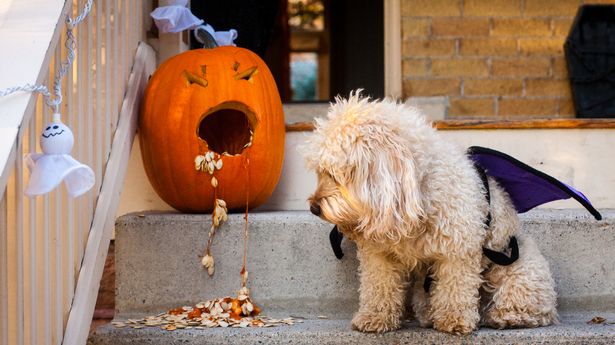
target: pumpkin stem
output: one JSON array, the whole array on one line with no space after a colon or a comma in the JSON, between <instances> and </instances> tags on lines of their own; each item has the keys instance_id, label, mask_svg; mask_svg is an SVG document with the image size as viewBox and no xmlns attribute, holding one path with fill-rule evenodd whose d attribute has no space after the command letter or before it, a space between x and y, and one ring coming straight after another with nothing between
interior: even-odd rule
<instances>
[{"instance_id":1,"label":"pumpkin stem","mask_svg":"<svg viewBox=\"0 0 615 345\"><path fill-rule=\"evenodd\" d=\"M194 31L198 41L203 43L203 48L206 49L212 49L218 47L218 45L215 40L213 36L207 31L204 28L200 27Z\"/></svg>"}]
</instances>

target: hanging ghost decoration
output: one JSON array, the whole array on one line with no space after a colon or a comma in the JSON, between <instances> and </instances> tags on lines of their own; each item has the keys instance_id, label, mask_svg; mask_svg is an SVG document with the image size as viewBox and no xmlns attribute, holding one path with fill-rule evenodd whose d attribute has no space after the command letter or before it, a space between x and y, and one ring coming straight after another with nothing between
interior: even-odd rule
<instances>
[{"instance_id":1,"label":"hanging ghost decoration","mask_svg":"<svg viewBox=\"0 0 615 345\"><path fill-rule=\"evenodd\" d=\"M40 141L40 145L43 153L33 153L26 155L25 160L27 166L31 173L29 182L24 194L31 197L48 193L58 186L64 180L69 197L76 197L88 191L95 183L95 176L92 169L74 159L70 154L74 142L74 138L71 129L61 122L60 114L54 114L53 121L47 125L41 134Z\"/></svg>"}]
</instances>

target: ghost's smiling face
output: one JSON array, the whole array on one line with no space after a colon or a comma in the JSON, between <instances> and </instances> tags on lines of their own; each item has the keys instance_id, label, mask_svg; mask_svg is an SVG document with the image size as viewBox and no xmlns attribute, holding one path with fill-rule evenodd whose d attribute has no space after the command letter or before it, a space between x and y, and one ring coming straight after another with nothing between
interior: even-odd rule
<instances>
[{"instance_id":1,"label":"ghost's smiling face","mask_svg":"<svg viewBox=\"0 0 615 345\"><path fill-rule=\"evenodd\" d=\"M74 138L71 130L61 122L50 122L45 128L41 135L40 144L42 151L46 154L68 154L72 149Z\"/></svg>"}]
</instances>

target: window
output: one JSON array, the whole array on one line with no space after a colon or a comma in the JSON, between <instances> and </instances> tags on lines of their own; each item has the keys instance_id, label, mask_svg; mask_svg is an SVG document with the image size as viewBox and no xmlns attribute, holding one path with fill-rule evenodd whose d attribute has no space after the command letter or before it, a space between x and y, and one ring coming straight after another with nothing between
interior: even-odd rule
<instances>
[{"instance_id":1,"label":"window","mask_svg":"<svg viewBox=\"0 0 615 345\"><path fill-rule=\"evenodd\" d=\"M191 6L194 13L218 30L238 29L237 45L252 50L265 60L276 80L283 102L302 102L329 101L339 94L346 95L352 90L363 87L370 96L384 97L384 1L359 0L209 0L205 1L193 1Z\"/></svg>"},{"instance_id":2,"label":"window","mask_svg":"<svg viewBox=\"0 0 615 345\"><path fill-rule=\"evenodd\" d=\"M290 79L291 101L313 101L329 99L329 32L325 22L325 5L323 0L288 0L288 25L290 33Z\"/></svg>"}]
</instances>

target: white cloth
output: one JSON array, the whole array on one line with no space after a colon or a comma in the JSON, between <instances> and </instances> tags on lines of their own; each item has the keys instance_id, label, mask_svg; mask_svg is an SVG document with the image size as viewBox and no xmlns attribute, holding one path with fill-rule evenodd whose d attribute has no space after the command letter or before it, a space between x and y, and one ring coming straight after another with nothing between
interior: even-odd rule
<instances>
[{"instance_id":1,"label":"white cloth","mask_svg":"<svg viewBox=\"0 0 615 345\"><path fill-rule=\"evenodd\" d=\"M43 153L32 153L25 156L25 162L31 173L28 185L25 190L25 194L30 197L43 194L49 193L64 180L69 196L76 197L86 192L94 186L95 182L95 175L91 168L75 160L70 154L74 142L74 138L71 129L61 122L59 114L54 114L54 120L46 126L45 130L41 134L40 143Z\"/></svg>"},{"instance_id":2,"label":"white cloth","mask_svg":"<svg viewBox=\"0 0 615 345\"><path fill-rule=\"evenodd\" d=\"M157 8L149 14L154 20L154 21L160 32L165 33L178 33L182 31L190 29L201 28L209 32L219 46L225 46L230 45L235 46L234 41L238 35L237 31L234 29L227 31L215 31L211 25L202 25L204 21L193 15L191 11L187 7L187 0L168 0L164 5Z\"/></svg>"},{"instance_id":3,"label":"white cloth","mask_svg":"<svg viewBox=\"0 0 615 345\"><path fill-rule=\"evenodd\" d=\"M237 38L238 34L236 30L232 29L228 31L215 31L211 25L207 24L205 25L199 25L196 29L203 29L207 31L214 38L216 42L219 46L235 46L234 40ZM198 35L196 35L197 39L198 41ZM200 42L203 43L205 42Z\"/></svg>"},{"instance_id":4,"label":"white cloth","mask_svg":"<svg viewBox=\"0 0 615 345\"><path fill-rule=\"evenodd\" d=\"M188 29L192 29L202 24L204 21L194 16L190 10L186 6L188 1L184 0L174 0L167 6L162 6L157 8L149 14L154 20L154 21L160 32L165 33L177 33Z\"/></svg>"},{"instance_id":5,"label":"white cloth","mask_svg":"<svg viewBox=\"0 0 615 345\"><path fill-rule=\"evenodd\" d=\"M24 194L30 197L43 194L49 193L64 180L69 197L76 197L86 192L94 186L95 182L95 176L93 171L87 166L78 162L69 154L47 154L34 153L26 155L25 159L27 166L31 172L30 179Z\"/></svg>"}]
</instances>

